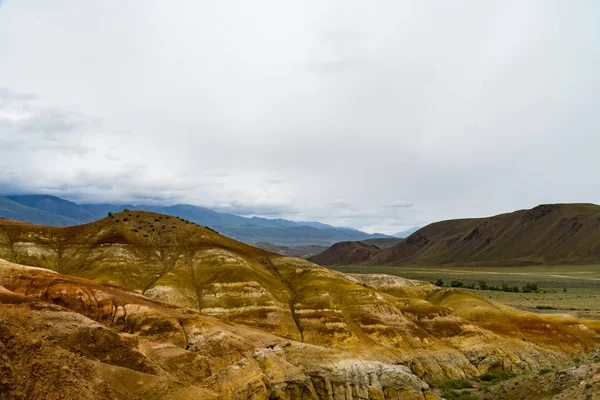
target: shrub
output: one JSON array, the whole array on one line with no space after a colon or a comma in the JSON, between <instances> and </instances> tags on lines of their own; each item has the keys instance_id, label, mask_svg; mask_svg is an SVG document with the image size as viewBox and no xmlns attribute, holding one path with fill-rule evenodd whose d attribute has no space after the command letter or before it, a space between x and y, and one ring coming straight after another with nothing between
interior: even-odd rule
<instances>
[{"instance_id":1,"label":"shrub","mask_svg":"<svg viewBox=\"0 0 600 400\"><path fill-rule=\"evenodd\" d=\"M445 286L444 285L444 281L440 278L439 278L435 281L435 285L441 287Z\"/></svg>"},{"instance_id":2,"label":"shrub","mask_svg":"<svg viewBox=\"0 0 600 400\"><path fill-rule=\"evenodd\" d=\"M480 374L479 378L481 381L486 382L490 382L502 380L502 376L498 374L490 373L485 373L481 375Z\"/></svg>"},{"instance_id":3,"label":"shrub","mask_svg":"<svg viewBox=\"0 0 600 400\"><path fill-rule=\"evenodd\" d=\"M455 390L449 389L443 389L441 395L442 393L443 398L449 400L477 400L478 398L474 393L466 392L460 392Z\"/></svg>"},{"instance_id":4,"label":"shrub","mask_svg":"<svg viewBox=\"0 0 600 400\"><path fill-rule=\"evenodd\" d=\"M543 368L539 370L539 375L544 375L552 371L552 369L548 368Z\"/></svg>"},{"instance_id":5,"label":"shrub","mask_svg":"<svg viewBox=\"0 0 600 400\"><path fill-rule=\"evenodd\" d=\"M523 288L523 293L529 293L536 292L538 291L538 287L537 283L527 283Z\"/></svg>"},{"instance_id":6,"label":"shrub","mask_svg":"<svg viewBox=\"0 0 600 400\"><path fill-rule=\"evenodd\" d=\"M108 212L108 217L113 218L114 214L112 212Z\"/></svg>"},{"instance_id":7,"label":"shrub","mask_svg":"<svg viewBox=\"0 0 600 400\"><path fill-rule=\"evenodd\" d=\"M440 389L458 389L473 388L473 385L471 381L466 379L463 379L459 380L449 380L444 382L439 385Z\"/></svg>"},{"instance_id":8,"label":"shrub","mask_svg":"<svg viewBox=\"0 0 600 400\"><path fill-rule=\"evenodd\" d=\"M551 306L543 305L542 305L538 305L537 304L536 309L541 310L554 310L557 309Z\"/></svg>"},{"instance_id":9,"label":"shrub","mask_svg":"<svg viewBox=\"0 0 600 400\"><path fill-rule=\"evenodd\" d=\"M462 281L454 280L452 282L451 280L450 286L453 287L463 287L464 285L464 283Z\"/></svg>"}]
</instances>

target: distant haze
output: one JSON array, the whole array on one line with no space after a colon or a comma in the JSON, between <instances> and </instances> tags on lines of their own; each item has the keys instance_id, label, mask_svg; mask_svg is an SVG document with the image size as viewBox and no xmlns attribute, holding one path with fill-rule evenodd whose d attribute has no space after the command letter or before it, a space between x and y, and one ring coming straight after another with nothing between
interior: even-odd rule
<instances>
[{"instance_id":1,"label":"distant haze","mask_svg":"<svg viewBox=\"0 0 600 400\"><path fill-rule=\"evenodd\" d=\"M600 168L600 3L593 1L324 1L126 1L0 0L0 194L45 193L89 203L177 204L187 203L237 214L316 221L374 232L394 233L442 219L490 215L545 203L568 202L600 202L598 175Z\"/></svg>"}]
</instances>

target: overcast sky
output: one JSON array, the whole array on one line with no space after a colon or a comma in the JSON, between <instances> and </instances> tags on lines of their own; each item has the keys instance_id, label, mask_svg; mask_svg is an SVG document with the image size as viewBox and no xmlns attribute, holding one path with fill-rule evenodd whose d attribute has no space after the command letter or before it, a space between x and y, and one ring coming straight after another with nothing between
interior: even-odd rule
<instances>
[{"instance_id":1,"label":"overcast sky","mask_svg":"<svg viewBox=\"0 0 600 400\"><path fill-rule=\"evenodd\" d=\"M0 193L46 193L84 202L187 203L243 214L311 220L388 233L442 219L490 215L552 202L600 202L600 4L596 1L324 1L132 1L0 0Z\"/></svg>"}]
</instances>

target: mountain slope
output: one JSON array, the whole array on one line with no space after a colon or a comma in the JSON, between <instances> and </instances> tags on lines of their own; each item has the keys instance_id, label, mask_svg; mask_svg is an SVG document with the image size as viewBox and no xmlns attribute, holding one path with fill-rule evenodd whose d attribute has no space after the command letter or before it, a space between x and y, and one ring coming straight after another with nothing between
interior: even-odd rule
<instances>
[{"instance_id":1,"label":"mountain slope","mask_svg":"<svg viewBox=\"0 0 600 400\"><path fill-rule=\"evenodd\" d=\"M395 238L385 238L365 239L360 242L366 243L366 244L375 246L381 249L391 247L395 245L396 245L403 240L403 238L399 238L393 237Z\"/></svg>"},{"instance_id":2,"label":"mountain slope","mask_svg":"<svg viewBox=\"0 0 600 400\"><path fill-rule=\"evenodd\" d=\"M98 218L77 204L54 196L46 195L19 195L17 196L6 196L10 199L26 206L31 207L51 213L56 214L74 219L83 223L91 222L97 220Z\"/></svg>"},{"instance_id":3,"label":"mountain slope","mask_svg":"<svg viewBox=\"0 0 600 400\"><path fill-rule=\"evenodd\" d=\"M59 215L24 205L5 197L0 196L0 217L29 222L57 226L67 226L80 224L81 222L75 219Z\"/></svg>"},{"instance_id":4,"label":"mountain slope","mask_svg":"<svg viewBox=\"0 0 600 400\"><path fill-rule=\"evenodd\" d=\"M392 236L396 237L397 238L405 238L409 236L420 229L420 227L413 227L404 231L400 231L393 234Z\"/></svg>"},{"instance_id":5,"label":"mountain slope","mask_svg":"<svg viewBox=\"0 0 600 400\"><path fill-rule=\"evenodd\" d=\"M279 256L224 237L210 230L173 217L140 211L129 211L85 225L72 227L46 227L5 220L0 221L0 257L15 263L46 268L64 274L95 281L95 285L114 289L116 285L149 298L184 308L191 316L196 313L260 330L263 334L312 345L323 356L305 369L324 368L330 361L324 354L330 350L348 352L346 359L372 360L393 371L398 364L408 367L408 374L396 372L403 380L411 376L431 382L475 376L486 371L515 372L532 371L589 349L595 345L600 327L594 322L524 313L454 289L441 289L431 284L381 275L353 276L337 273L303 260ZM66 278L37 270L27 272L9 264L0 278L0 285L13 292L36 296L74 309L98 320L107 312L106 323L113 326L117 313L125 318L125 331L168 338L173 335L188 341L197 337L193 328L183 336L176 324L163 325L160 318L146 315L143 308L124 307L122 312L110 304L101 303L95 289L73 289L71 300L65 300ZM319 391L323 386L313 381L314 390ZM37 289L40 281L53 283ZM365 395L354 394L347 397L360 398ZM340 372L345 379L351 379L348 374ZM230 325L227 330L240 331ZM333 398L348 398L341 394Z\"/></svg>"},{"instance_id":6,"label":"mountain slope","mask_svg":"<svg viewBox=\"0 0 600 400\"><path fill-rule=\"evenodd\" d=\"M347 241L343 242L339 242L334 244L322 252L307 258L307 260L323 266L361 264L366 263L371 260L376 253L380 251L380 248L374 245L371 245L362 241Z\"/></svg>"},{"instance_id":7,"label":"mountain slope","mask_svg":"<svg viewBox=\"0 0 600 400\"><path fill-rule=\"evenodd\" d=\"M316 254L310 256L306 259L322 266L361 264L365 264L372 260L376 254L383 249L393 247L405 239L397 238L381 238L379 239L367 239L360 241L352 241L338 242Z\"/></svg>"},{"instance_id":8,"label":"mountain slope","mask_svg":"<svg viewBox=\"0 0 600 400\"><path fill-rule=\"evenodd\" d=\"M375 264L486 264L509 265L536 264L600 264L600 206L592 204L551 204L487 218L451 220L431 224L421 229L394 247L382 250L375 255L371 262Z\"/></svg>"}]
</instances>

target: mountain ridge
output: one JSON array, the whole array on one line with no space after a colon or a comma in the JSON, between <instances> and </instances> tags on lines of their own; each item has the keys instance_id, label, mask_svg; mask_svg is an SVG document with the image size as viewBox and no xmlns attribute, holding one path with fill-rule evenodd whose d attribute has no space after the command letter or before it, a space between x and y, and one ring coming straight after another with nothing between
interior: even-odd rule
<instances>
[{"instance_id":1,"label":"mountain ridge","mask_svg":"<svg viewBox=\"0 0 600 400\"><path fill-rule=\"evenodd\" d=\"M529 209L520 210L489 217L447 220L433 223L423 227L396 245L385 249L372 249L369 257L356 261L353 255L356 250L356 245L344 244L344 252L339 244L335 244L324 252L308 258L322 265L337 265L359 263L378 265L503 265L509 266L551 264L600 264L600 206L589 203L562 203L560 204L545 204Z\"/></svg>"},{"instance_id":2,"label":"mountain ridge","mask_svg":"<svg viewBox=\"0 0 600 400\"><path fill-rule=\"evenodd\" d=\"M232 214L222 213L206 208L185 204L178 204L170 206L163 206L101 203L97 204L78 204L55 196L45 195L15 195L1 198L6 203L18 208L20 213L10 213L7 205L4 212L0 207L0 217L12 217L30 222L61 226L72 225L91 222L103 218L110 212L114 213L127 209L138 209L180 217L205 226L209 226L229 236L248 243L266 242L286 246L318 245L327 246L337 241L344 240L355 240L371 238L386 238L392 236L381 234L371 234L350 228L336 227L318 222L310 221L298 222L282 219L270 219L259 217L245 217ZM23 207L18 207L15 203L19 204Z\"/></svg>"}]
</instances>

